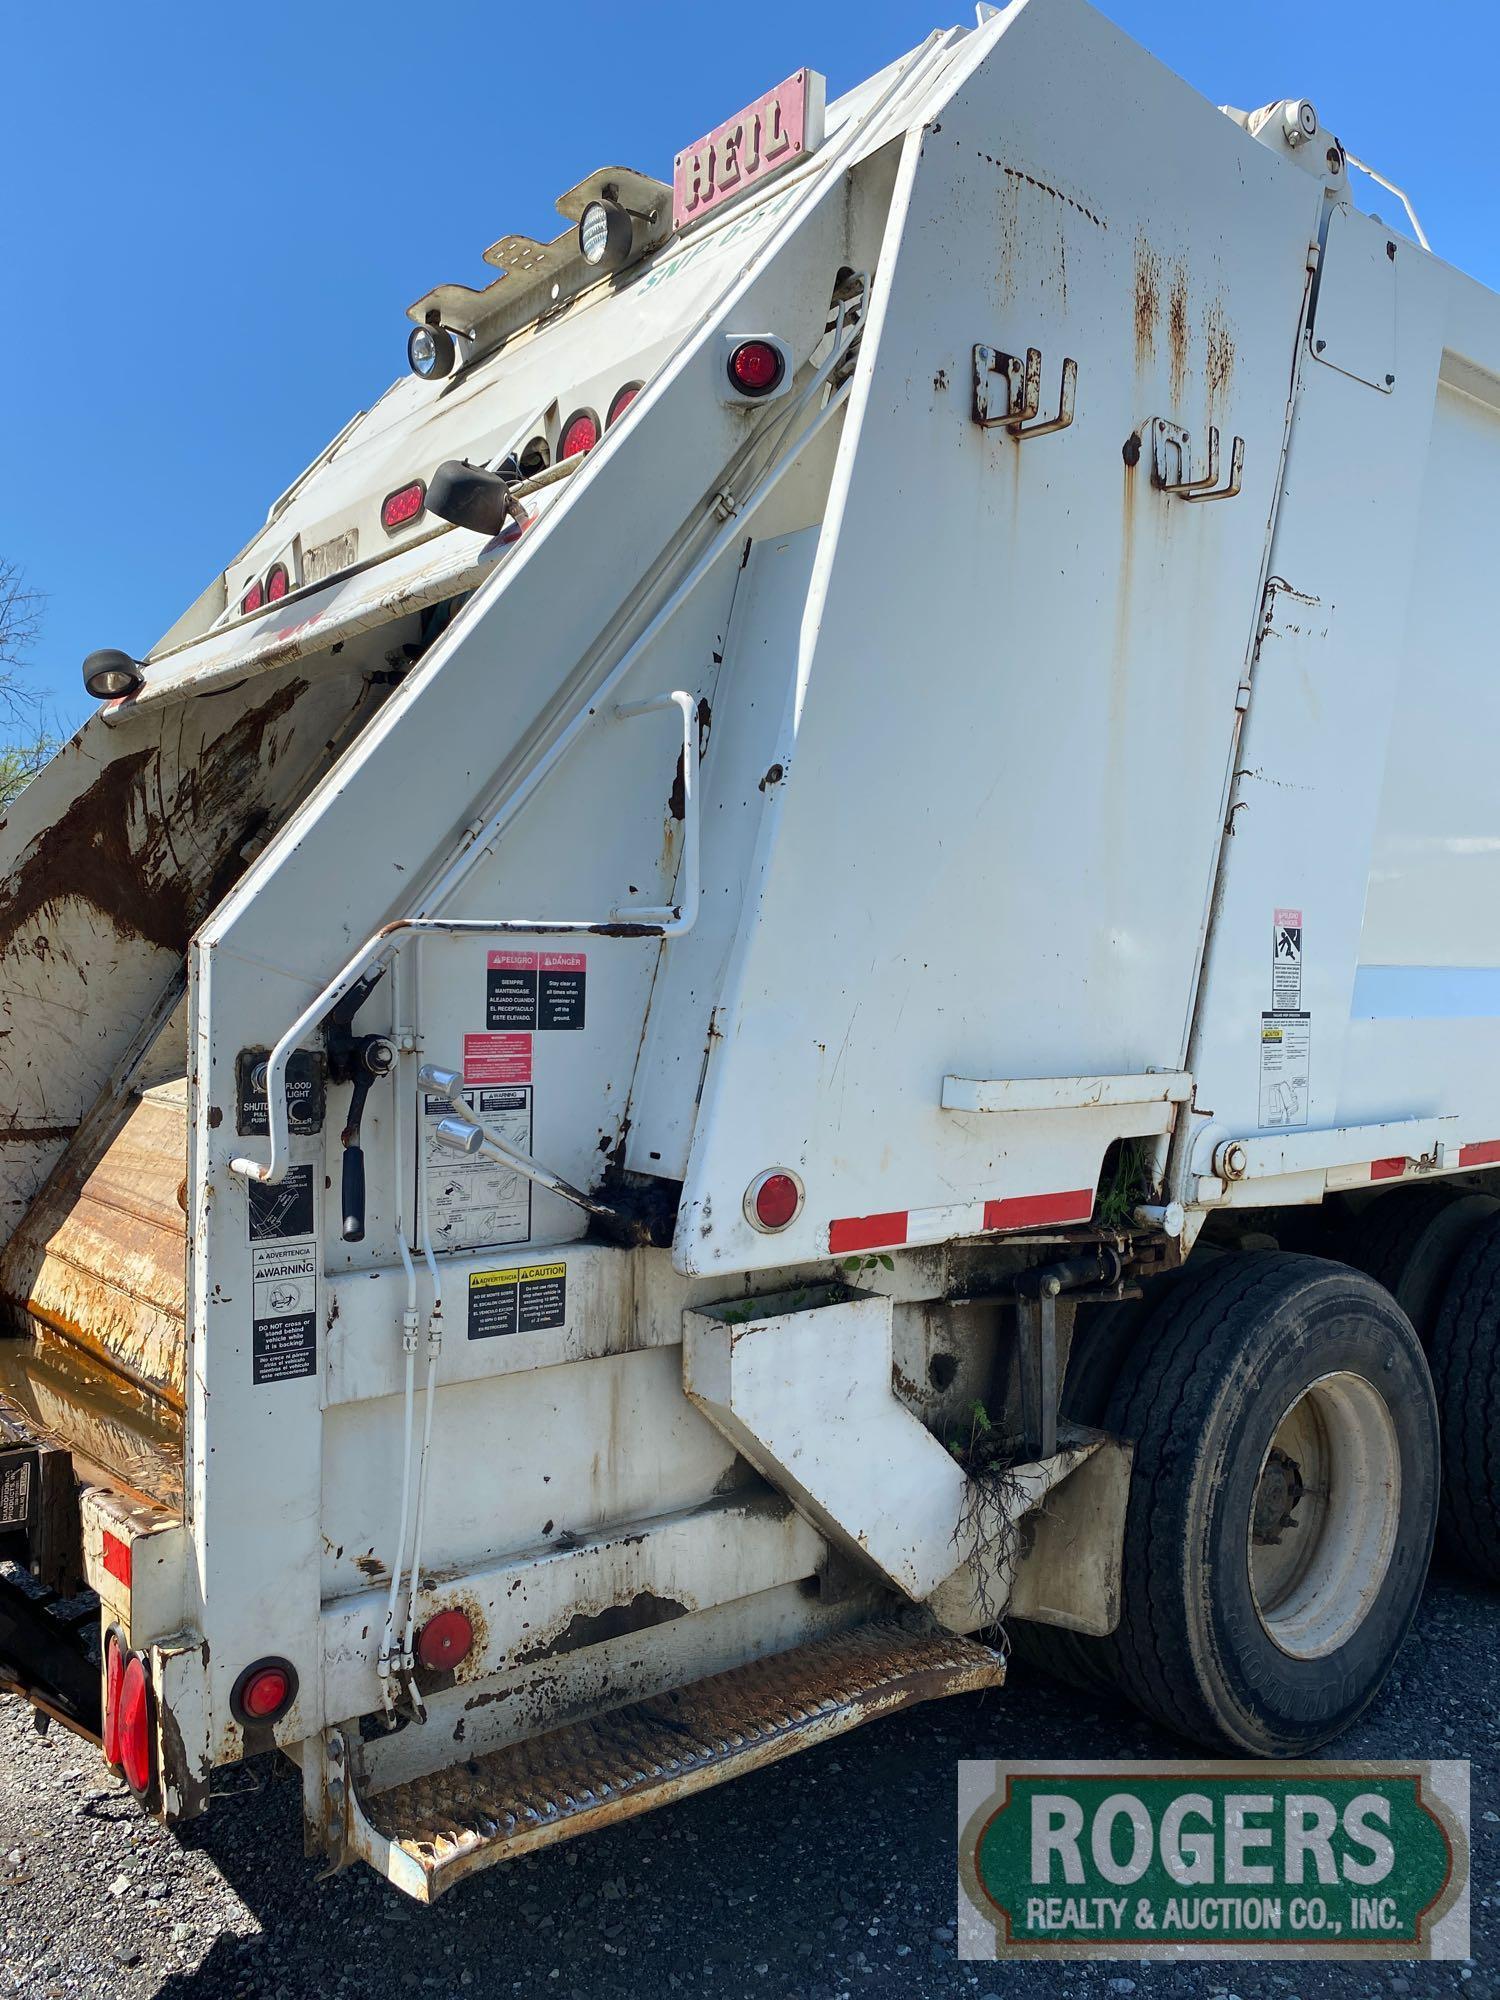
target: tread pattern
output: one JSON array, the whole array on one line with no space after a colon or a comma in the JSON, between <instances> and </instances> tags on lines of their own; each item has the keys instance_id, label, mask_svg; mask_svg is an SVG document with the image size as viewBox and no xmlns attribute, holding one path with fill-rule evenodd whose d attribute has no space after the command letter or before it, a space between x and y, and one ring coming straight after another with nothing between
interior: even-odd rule
<instances>
[{"instance_id":1,"label":"tread pattern","mask_svg":"<svg viewBox=\"0 0 1500 2000\"><path fill-rule=\"evenodd\" d=\"M1109 1412L1109 1429L1136 1440L1136 1459L1127 1520L1122 1620L1108 1644L1121 1687L1139 1707L1176 1733L1263 1754L1305 1750L1309 1745L1250 1713L1225 1708L1226 1693L1208 1684L1191 1634L1192 1608L1185 1602L1184 1583L1196 1566L1185 1560L1203 1523L1190 1509L1195 1467L1224 1387L1257 1365L1246 1332L1260 1321L1295 1310L1298 1292L1326 1295L1331 1281L1351 1293L1367 1292L1372 1315L1388 1318L1397 1308L1365 1275L1314 1256L1256 1250L1221 1259L1181 1285L1153 1318L1149 1338L1123 1373Z\"/></svg>"},{"instance_id":2,"label":"tread pattern","mask_svg":"<svg viewBox=\"0 0 1500 2000\"><path fill-rule=\"evenodd\" d=\"M1500 1220L1500 1216L1479 1226L1457 1262L1434 1326L1429 1355L1439 1407L1443 1452L1442 1488L1447 1536L1465 1563L1479 1576L1500 1583Z\"/></svg>"},{"instance_id":3,"label":"tread pattern","mask_svg":"<svg viewBox=\"0 0 1500 2000\"><path fill-rule=\"evenodd\" d=\"M1271 1305L1284 1295L1288 1258L1253 1252L1221 1259L1207 1267L1199 1281L1180 1288L1153 1323L1151 1347L1122 1376L1110 1413L1112 1428L1137 1442L1126 1534L1127 1558L1120 1625L1110 1641L1122 1686L1135 1703L1172 1730L1216 1735L1212 1714L1174 1636L1177 1620L1155 1590L1156 1581L1181 1565L1181 1534L1165 1489L1198 1436L1194 1413L1212 1394L1223 1370L1217 1342L1229 1320ZM1319 1276L1328 1268L1312 1258L1297 1258Z\"/></svg>"},{"instance_id":4,"label":"tread pattern","mask_svg":"<svg viewBox=\"0 0 1500 2000\"><path fill-rule=\"evenodd\" d=\"M1389 1291L1410 1314L1420 1338L1427 1345L1447 1274L1438 1277L1435 1299L1431 1275L1421 1286L1422 1302L1407 1294L1408 1272L1428 1233L1446 1211L1461 1203L1477 1209L1472 1188L1444 1182L1391 1190L1370 1203L1361 1212L1349 1235L1347 1261ZM1461 1234L1453 1243L1451 1255L1456 1262L1462 1245Z\"/></svg>"}]
</instances>

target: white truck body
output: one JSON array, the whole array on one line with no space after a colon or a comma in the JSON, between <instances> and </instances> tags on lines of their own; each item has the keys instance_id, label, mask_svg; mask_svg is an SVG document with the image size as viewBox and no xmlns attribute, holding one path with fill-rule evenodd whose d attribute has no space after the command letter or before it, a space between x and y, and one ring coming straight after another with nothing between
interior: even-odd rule
<instances>
[{"instance_id":1,"label":"white truck body","mask_svg":"<svg viewBox=\"0 0 1500 2000\"><path fill-rule=\"evenodd\" d=\"M1096 1296L1190 1253L1210 1217L1500 1163L1500 808L1489 765L1500 724L1500 578L1485 546L1500 469L1500 300L1352 204L1344 149L1296 104L1246 118L1212 107L1079 0L1033 0L941 34L829 109L806 158L576 294L534 300L487 352L482 324L448 380L403 379L282 498L263 531L17 802L0 834L0 1226L15 1337L2 1387L79 1469L86 1573L120 1642L150 1661L160 1806L177 1818L203 1809L211 1770L275 1739L304 1765L310 1826L339 1858L363 1853L416 1895L605 1809L465 1807L486 1755L555 1730L594 1728L581 1770L610 1771L609 1714L757 1661L825 1663L833 1727L921 1693L998 1679L1000 1654L971 1637L1002 1607L1089 1632L1114 1623L1128 1448L1066 1427L1015 1467L1012 1526L1051 1489L1072 1543L1036 1531L991 1562L962 1533L972 1480L948 1443L1015 1351L1005 1280L1061 1253L1102 1257ZM456 457L489 464L642 387L569 474L521 490L520 516L496 537L422 517L387 537L381 497ZM346 1084L319 1074L325 1114L287 1118L283 1077L315 1075L330 1009L355 989L354 1032L392 1045L364 1110L365 1233L340 1235ZM762 402L725 393L725 354L759 336L786 344L788 380ZM266 1730L234 1712L242 1670L268 1656L295 1669L295 1699ZM754 1755L779 1755L816 1732L818 1702L792 1677ZM411 1633L459 1609L473 1642L454 1670L423 1673ZM621 1812L736 1766L710 1743ZM433 1130L468 1104L500 1153L445 1152ZM799 1191L786 1227L758 1226L753 1189L773 1172ZM281 563L291 593L246 616L244 595ZM890 1636L896 1609L928 1618L919 1658ZM418 1082L423 1064L459 1074L467 1097ZM245 1080L269 1064L270 1114Z\"/></svg>"}]
</instances>

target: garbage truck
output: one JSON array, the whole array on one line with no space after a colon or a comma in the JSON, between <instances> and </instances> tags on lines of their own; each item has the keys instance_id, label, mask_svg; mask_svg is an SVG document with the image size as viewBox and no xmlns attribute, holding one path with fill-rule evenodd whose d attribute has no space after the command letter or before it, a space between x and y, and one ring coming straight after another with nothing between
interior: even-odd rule
<instances>
[{"instance_id":1,"label":"garbage truck","mask_svg":"<svg viewBox=\"0 0 1500 2000\"><path fill-rule=\"evenodd\" d=\"M1500 300L1445 262L1304 97L1241 113L1208 103L1081 0L1028 0L939 33L841 97L803 68L649 172L608 165L563 194L556 238L500 237L485 284L439 283L408 309L406 372L276 499L253 538L146 656L102 644L83 664L98 709L9 809L0 848L0 1675L40 1716L95 1739L147 1810L176 1823L206 1811L222 1768L274 1749L300 1766L308 1846L427 1900L476 1870L699 1791L920 1700L1001 1685L1012 1650L1231 1754L1299 1755L1339 1734L1379 1690L1417 1609L1441 1510L1459 1557L1496 1579L1500 1291L1500 585L1487 498L1500 489Z\"/></svg>"}]
</instances>

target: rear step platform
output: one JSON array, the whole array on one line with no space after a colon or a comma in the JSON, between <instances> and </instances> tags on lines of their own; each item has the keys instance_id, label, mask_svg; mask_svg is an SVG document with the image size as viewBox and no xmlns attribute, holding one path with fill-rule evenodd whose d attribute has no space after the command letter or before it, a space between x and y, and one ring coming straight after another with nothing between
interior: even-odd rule
<instances>
[{"instance_id":1,"label":"rear step platform","mask_svg":"<svg viewBox=\"0 0 1500 2000\"><path fill-rule=\"evenodd\" d=\"M495 1863L626 1819L751 1771L920 1701L1000 1685L1005 1661L999 1650L944 1633L912 1632L893 1622L875 1622L717 1675L599 1717L560 1728L350 1804L349 1847L408 1894L425 1903L462 1878Z\"/></svg>"}]
</instances>

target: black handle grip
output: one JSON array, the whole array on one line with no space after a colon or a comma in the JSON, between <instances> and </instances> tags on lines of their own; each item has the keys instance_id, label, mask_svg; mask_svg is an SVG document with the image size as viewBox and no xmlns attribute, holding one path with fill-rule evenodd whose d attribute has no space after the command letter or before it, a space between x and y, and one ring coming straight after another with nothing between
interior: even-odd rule
<instances>
[{"instance_id":1,"label":"black handle grip","mask_svg":"<svg viewBox=\"0 0 1500 2000\"><path fill-rule=\"evenodd\" d=\"M366 1193L363 1149L358 1143L345 1147L343 1154L342 1179L343 1240L350 1242L362 1241L365 1234Z\"/></svg>"}]
</instances>

